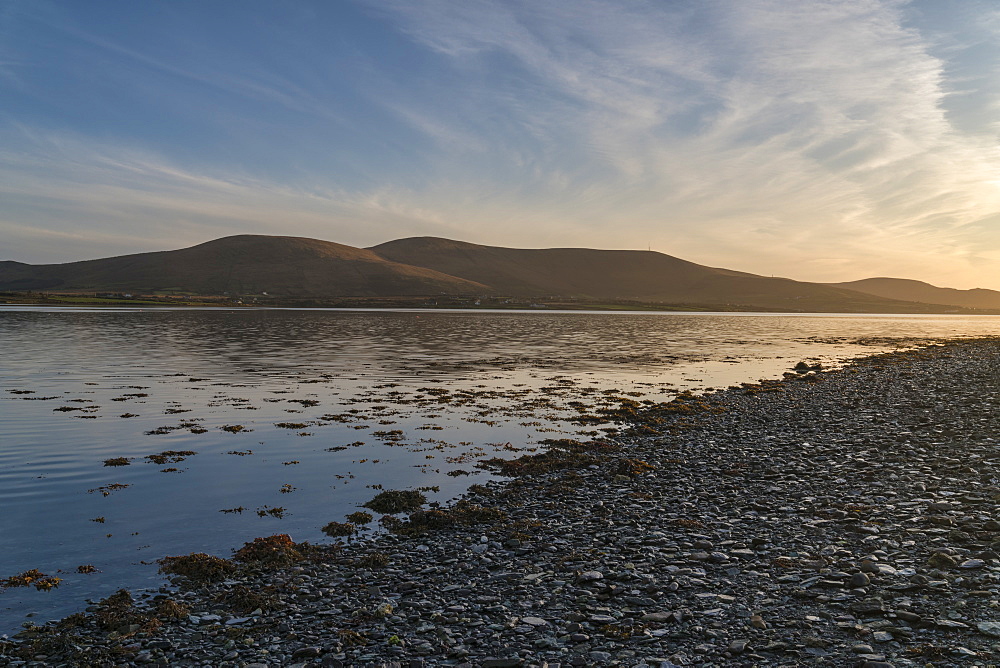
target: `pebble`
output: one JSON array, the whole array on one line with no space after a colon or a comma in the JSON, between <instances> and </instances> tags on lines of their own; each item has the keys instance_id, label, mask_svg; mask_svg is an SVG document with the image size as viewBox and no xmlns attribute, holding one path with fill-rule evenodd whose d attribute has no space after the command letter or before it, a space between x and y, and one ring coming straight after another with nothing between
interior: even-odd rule
<instances>
[{"instance_id":1,"label":"pebble","mask_svg":"<svg viewBox=\"0 0 1000 668\"><path fill-rule=\"evenodd\" d=\"M862 588L868 586L870 583L870 578L863 572L853 574L849 581L849 588Z\"/></svg>"},{"instance_id":2,"label":"pebble","mask_svg":"<svg viewBox=\"0 0 1000 668\"><path fill-rule=\"evenodd\" d=\"M977 625L977 629L984 634L996 637L1000 637L1000 623L986 621L988 622L979 622Z\"/></svg>"},{"instance_id":3,"label":"pebble","mask_svg":"<svg viewBox=\"0 0 1000 668\"><path fill-rule=\"evenodd\" d=\"M547 626L550 624L546 620L536 617L524 617L520 620L526 624L533 627L538 627Z\"/></svg>"}]
</instances>

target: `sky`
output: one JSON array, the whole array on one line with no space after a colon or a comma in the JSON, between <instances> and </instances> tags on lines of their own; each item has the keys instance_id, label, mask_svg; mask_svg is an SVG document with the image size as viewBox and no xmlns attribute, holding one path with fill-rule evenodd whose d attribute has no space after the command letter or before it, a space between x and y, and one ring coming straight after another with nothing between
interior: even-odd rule
<instances>
[{"instance_id":1,"label":"sky","mask_svg":"<svg viewBox=\"0 0 1000 668\"><path fill-rule=\"evenodd\" d=\"M363 247L410 236L437 236L497 246L651 249L710 266L828 283L883 275L919 279L946 287L1000 289L1000 4L992 0L638 0L87 0L0 0L0 259L53 263L189 246L223 236L246 233L303 236Z\"/></svg>"}]
</instances>

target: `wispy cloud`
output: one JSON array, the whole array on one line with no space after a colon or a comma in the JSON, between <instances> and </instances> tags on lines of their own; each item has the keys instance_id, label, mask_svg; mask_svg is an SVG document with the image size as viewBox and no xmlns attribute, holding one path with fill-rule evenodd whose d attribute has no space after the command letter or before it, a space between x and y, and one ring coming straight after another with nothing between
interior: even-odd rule
<instances>
[{"instance_id":1,"label":"wispy cloud","mask_svg":"<svg viewBox=\"0 0 1000 668\"><path fill-rule=\"evenodd\" d=\"M462 3L461 12L434 0L391 5L404 32L468 68L506 57L517 60L524 75L538 81L530 108L505 110L544 128L562 127L588 153L568 192L553 192L556 198L587 191L592 213L621 225L614 235L636 243L644 234L666 249L704 256L706 247L721 261L760 271L791 254L799 258L799 275L834 279L825 268L838 263L862 275L876 267L926 271L926 259L913 263L913 256L936 256L945 264L989 253L989 239L952 234L1000 209L1000 191L994 182L1000 158L995 142L959 132L945 111L947 63L931 54L931 38L905 23L908 3L855 1L810 3L772 1L699 3L698 7L636 3L622 13L620 3L587 2L539 6L535 3ZM602 184L593 183L595 160L612 169ZM893 240L876 251L871 242Z\"/></svg>"},{"instance_id":2,"label":"wispy cloud","mask_svg":"<svg viewBox=\"0 0 1000 668\"><path fill-rule=\"evenodd\" d=\"M395 236L436 231L449 226L438 210L420 205L413 193L388 187L359 192L326 187L297 187L260 179L244 173L221 174L181 167L155 154L134 148L92 142L69 136L45 134L22 127L20 150L0 150L0 198L6 203L0 213L0 237L26 240L18 245L36 257L10 256L12 249L0 248L6 259L38 262L47 242L73 239L74 243L59 260L81 259L81 252L97 256L192 245L217 236L244 233L308 235L356 245L371 245ZM34 218L37 224L20 222Z\"/></svg>"},{"instance_id":3,"label":"wispy cloud","mask_svg":"<svg viewBox=\"0 0 1000 668\"><path fill-rule=\"evenodd\" d=\"M703 263L814 280L846 280L876 274L923 278L960 287L1000 287L998 120L1000 78L986 62L1000 63L997 11L984 2L965 12L938 10L936 0L839 0L793 3L782 0L623 3L606 0L542 3L525 0L370 0L364 14L399 40L341 46L335 61L317 40L302 47L288 31L260 32L275 53L296 54L289 62L235 64L220 45L200 44L206 58L171 58L170 43L154 51L68 20L56 28L104 57L125 63L122 86L139 71L155 78L148 95L177 80L175 107L194 109L211 98L211 115L192 112L186 121L214 150L200 152L163 138L49 125L18 117L0 131L0 192L6 199L0 218L14 238L94 229L105 240L142 220L121 247L137 250L203 241L216 235L249 231L309 235L364 246L402 235L433 234L514 246L574 245L653 248Z\"/></svg>"}]
</instances>

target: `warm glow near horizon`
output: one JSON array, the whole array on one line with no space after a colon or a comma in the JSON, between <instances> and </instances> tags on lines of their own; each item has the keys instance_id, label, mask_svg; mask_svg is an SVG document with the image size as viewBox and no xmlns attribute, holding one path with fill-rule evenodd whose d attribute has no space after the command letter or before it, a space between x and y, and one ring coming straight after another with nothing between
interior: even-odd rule
<instances>
[{"instance_id":1,"label":"warm glow near horizon","mask_svg":"<svg viewBox=\"0 0 1000 668\"><path fill-rule=\"evenodd\" d=\"M0 0L0 260L51 263L181 247L242 233L304 236L358 246L424 235L509 247L649 248L701 264L810 281L845 281L878 276L920 279L944 287L1000 289L1000 6L987 0L710 0L694 2L374 0L224 3Z\"/></svg>"}]
</instances>

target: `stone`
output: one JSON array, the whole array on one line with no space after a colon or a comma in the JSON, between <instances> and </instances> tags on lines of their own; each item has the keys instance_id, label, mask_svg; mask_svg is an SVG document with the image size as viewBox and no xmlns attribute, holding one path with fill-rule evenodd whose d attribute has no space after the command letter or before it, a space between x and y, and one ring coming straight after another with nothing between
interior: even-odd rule
<instances>
[{"instance_id":1,"label":"stone","mask_svg":"<svg viewBox=\"0 0 1000 668\"><path fill-rule=\"evenodd\" d=\"M867 587L870 583L870 579L868 575L863 572L858 572L851 576L849 583L849 588L860 588Z\"/></svg>"},{"instance_id":2,"label":"stone","mask_svg":"<svg viewBox=\"0 0 1000 668\"><path fill-rule=\"evenodd\" d=\"M928 564L935 568L946 570L956 567L959 563L953 557L943 552L936 552L928 558Z\"/></svg>"},{"instance_id":3,"label":"stone","mask_svg":"<svg viewBox=\"0 0 1000 668\"><path fill-rule=\"evenodd\" d=\"M653 613L647 613L641 617L641 621L654 622L668 622L673 620L673 612L655 612Z\"/></svg>"},{"instance_id":4,"label":"stone","mask_svg":"<svg viewBox=\"0 0 1000 668\"><path fill-rule=\"evenodd\" d=\"M878 598L866 598L859 601L855 601L848 606L851 611L858 613L868 615L881 613L885 611L885 605L882 599Z\"/></svg>"},{"instance_id":5,"label":"stone","mask_svg":"<svg viewBox=\"0 0 1000 668\"><path fill-rule=\"evenodd\" d=\"M540 627L547 626L550 624L546 620L536 617L523 617L521 620L523 623L533 627Z\"/></svg>"},{"instance_id":6,"label":"stone","mask_svg":"<svg viewBox=\"0 0 1000 668\"><path fill-rule=\"evenodd\" d=\"M292 654L292 660L311 658L319 657L322 653L322 649L320 647L310 646L297 649Z\"/></svg>"},{"instance_id":7,"label":"stone","mask_svg":"<svg viewBox=\"0 0 1000 668\"><path fill-rule=\"evenodd\" d=\"M745 639L734 639L729 643L728 650L731 653L736 655L741 654L746 651L749 641Z\"/></svg>"},{"instance_id":8,"label":"stone","mask_svg":"<svg viewBox=\"0 0 1000 668\"><path fill-rule=\"evenodd\" d=\"M979 631L984 634L995 637L1000 637L1000 623L991 621L985 621L983 622L979 622L976 626Z\"/></svg>"}]
</instances>

